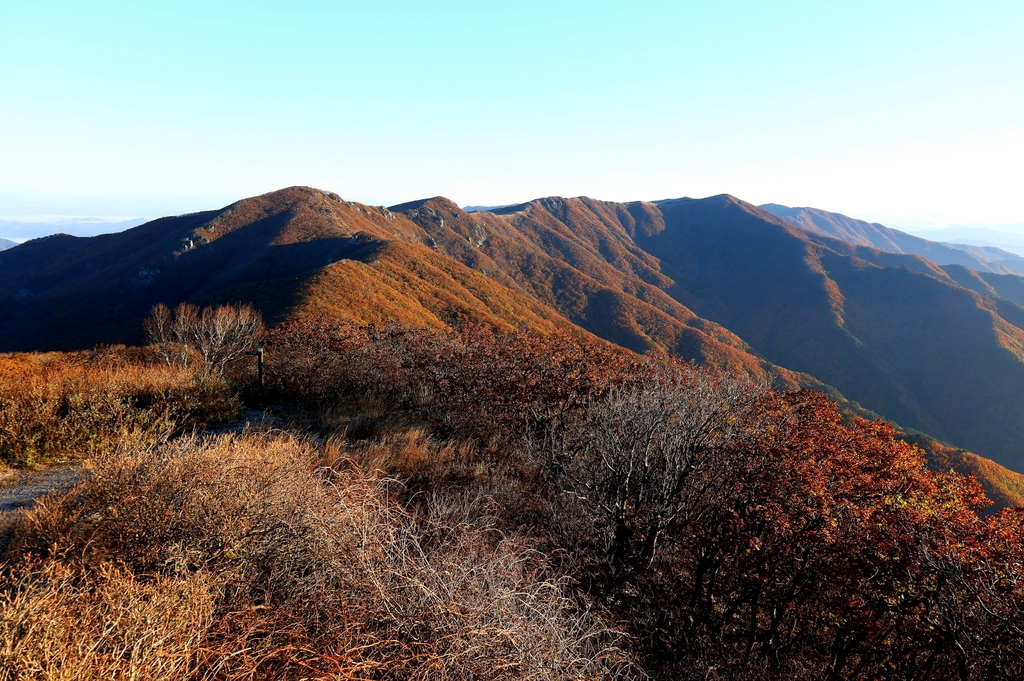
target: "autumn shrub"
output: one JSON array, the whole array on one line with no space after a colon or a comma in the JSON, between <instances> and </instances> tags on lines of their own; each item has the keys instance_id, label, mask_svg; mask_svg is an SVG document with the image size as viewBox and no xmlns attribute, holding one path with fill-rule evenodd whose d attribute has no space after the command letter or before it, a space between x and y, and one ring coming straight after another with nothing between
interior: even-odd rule
<instances>
[{"instance_id":1,"label":"autumn shrub","mask_svg":"<svg viewBox=\"0 0 1024 681\"><path fill-rule=\"evenodd\" d=\"M378 458L391 470L429 492L443 482L495 490L490 475L444 481L443 468L499 467L514 487L502 500L538 534L550 534L572 560L559 568L574 575L594 606L607 618L627 623L633 650L657 678L810 679L1011 679L1024 677L1024 551L1020 542L1022 515L1007 511L986 519L980 512L989 503L974 478L927 470L921 450L903 440L889 424L845 416L820 393L802 391L780 394L742 379L661 356L639 357L570 337L467 327L456 332L354 326L309 318L278 329L268 338L273 392L317 404L385 404L427 427L435 436L465 438L478 448L460 459L424 443L409 443L409 457Z\"/></svg>"},{"instance_id":2,"label":"autumn shrub","mask_svg":"<svg viewBox=\"0 0 1024 681\"><path fill-rule=\"evenodd\" d=\"M80 486L29 511L16 529L6 601L29 613L34 593L45 601L51 572L83 613L101 603L108 574L135 580L142 587L197 594L191 613L213 604L199 643L177 641L190 675L222 678L600 678L636 675L635 659L655 679L1024 679L1024 513L1009 510L985 517L986 498L974 478L928 470L921 452L887 424L845 416L819 392L778 393L740 378L662 356L639 356L578 338L467 326L454 332L350 325L313 317L283 325L266 336L267 382L261 398L313 409L317 441L272 432L190 439L99 457ZM45 650L49 644L22 626L14 650ZM100 646L119 665L128 657L115 636Z\"/></svg>"},{"instance_id":3,"label":"autumn shrub","mask_svg":"<svg viewBox=\"0 0 1024 681\"><path fill-rule=\"evenodd\" d=\"M130 352L110 348L93 352L38 355L3 355L0 360L0 461L9 465L92 455L109 448L124 438L152 439L161 434L201 427L233 416L239 406L228 385L223 379L195 371L152 363L135 350L136 357L126 357Z\"/></svg>"},{"instance_id":4,"label":"autumn shrub","mask_svg":"<svg viewBox=\"0 0 1024 681\"><path fill-rule=\"evenodd\" d=\"M323 468L325 453L306 440L282 433L249 433L204 438L191 436L151 449L125 451L98 457L75 490L43 500L23 517L7 557L13 575L0 602L0 626L8 631L7 660L17 669L37 669L41 679L65 669L104 670L120 678L560 679L629 677L633 669L608 630L601 627L527 535L496 523L486 512L486 503L456 504L440 499L407 506L404 489L394 481L368 474L351 458ZM101 614L115 609L140 613L154 602L167 603L165 616L148 618L145 628L127 616L123 630L105 625ZM155 666L152 650L156 642L171 660ZM135 649L123 645L126 630L141 642ZM37 651L59 649L65 652L48 658ZM344 450L335 443L325 448L330 454ZM64 678L96 678L84 672Z\"/></svg>"},{"instance_id":5,"label":"autumn shrub","mask_svg":"<svg viewBox=\"0 0 1024 681\"><path fill-rule=\"evenodd\" d=\"M676 382L665 381L642 390L614 391L561 430L551 447L552 482L564 492L555 498L559 511L550 515L566 549L591 559L584 582L636 635L637 650L654 676L669 678L860 679L1013 679L1024 673L1024 635L1015 623L1024 609L1022 574L1021 516L1005 513L989 520L978 513L986 502L976 480L927 471L921 451L897 438L893 428L881 422L845 421L834 406L818 393L800 392L782 395L699 373Z\"/></svg>"},{"instance_id":6,"label":"autumn shrub","mask_svg":"<svg viewBox=\"0 0 1024 681\"><path fill-rule=\"evenodd\" d=\"M650 371L653 361L601 341L587 341L565 334L539 334L527 331L501 331L489 327L469 325L452 332L391 326L360 326L320 317L311 317L285 323L269 332L265 339L267 368L266 399L295 400L324 409L339 405L359 411L369 404L399 411L430 426L437 434L481 441L500 440L506 443L519 437L524 428L535 429L620 383L638 381Z\"/></svg>"}]
</instances>

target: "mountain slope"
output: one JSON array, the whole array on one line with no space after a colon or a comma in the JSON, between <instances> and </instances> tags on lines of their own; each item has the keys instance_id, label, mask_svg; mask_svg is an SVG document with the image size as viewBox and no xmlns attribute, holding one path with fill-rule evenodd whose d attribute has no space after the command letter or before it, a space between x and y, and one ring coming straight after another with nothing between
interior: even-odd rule
<instances>
[{"instance_id":1,"label":"mountain slope","mask_svg":"<svg viewBox=\"0 0 1024 681\"><path fill-rule=\"evenodd\" d=\"M730 328L770 360L799 371L804 371L834 385L848 397L908 427L915 428L989 457L1018 470L1024 469L1024 332L1000 316L998 301L938 277L906 267L883 267L821 247L799 233L789 232L752 206L729 202L725 209L710 211L698 201L662 204L668 229L653 238L646 248L666 262L681 262L680 250L701 266L676 273L681 284L713 303L703 309L706 316Z\"/></svg>"},{"instance_id":2,"label":"mountain slope","mask_svg":"<svg viewBox=\"0 0 1024 681\"><path fill-rule=\"evenodd\" d=\"M887 252L922 256L939 265L960 265L982 272L1007 273L1024 273L1024 257L998 248L930 241L878 224L855 219L841 214L808 207L792 208L777 204L763 204L760 208L808 232L838 239L859 246L868 246Z\"/></svg>"},{"instance_id":3,"label":"mountain slope","mask_svg":"<svg viewBox=\"0 0 1024 681\"><path fill-rule=\"evenodd\" d=\"M585 330L640 351L655 347L679 352L691 359L739 370L782 387L805 386L828 389L810 377L796 375L755 356L741 339L719 326L699 318L670 297L609 267L587 274L531 246L522 236L509 231L503 254L524 263L537 281L508 275L457 221L466 213L444 199L414 204L392 210L343 201L335 195L300 186L240 201L222 210L157 220L122 233L86 239L62 235L34 241L0 259L0 350L73 348L104 342L138 342L141 322L154 303L253 301L271 324L301 314L322 313L362 323L397 321L410 325L440 327L464 321L587 334Z\"/></svg>"},{"instance_id":4,"label":"mountain slope","mask_svg":"<svg viewBox=\"0 0 1024 681\"><path fill-rule=\"evenodd\" d=\"M570 230L564 223L549 219L539 224L529 220L516 221L516 207L506 208L501 215L488 212L467 213L445 198L438 198L390 207L395 213L408 217L430 235L429 244L439 252L525 292L562 313L570 321L599 336L641 353L654 348L675 352L687 358L740 370L759 378L773 377L786 387L807 383L807 377L799 377L752 355L749 346L728 330L701 318L661 289L673 283L658 271L658 262L629 243L630 238L624 231L612 232L609 223L597 219L587 222L581 216L596 217L587 209L578 212ZM550 206L559 200L545 200Z\"/></svg>"},{"instance_id":5,"label":"mountain slope","mask_svg":"<svg viewBox=\"0 0 1024 681\"><path fill-rule=\"evenodd\" d=\"M46 349L138 340L140 323L154 303L253 301L271 323L306 313L326 314L362 323L390 321L441 328L464 321L596 335L637 351L659 349L747 374L783 388L813 387L837 392L890 419L1023 471L1024 463L1024 308L1010 301L1018 278L948 265L942 267L920 256L888 252L807 232L732 196L625 203L552 197L490 211L468 213L441 197L384 208L347 202L330 193L297 186L239 202L222 210L161 219L121 233L88 239L60 236L31 242L0 255L0 349Z\"/></svg>"},{"instance_id":6,"label":"mountain slope","mask_svg":"<svg viewBox=\"0 0 1024 681\"><path fill-rule=\"evenodd\" d=\"M944 268L915 255L889 253L809 234L762 210L726 195L698 200L685 199L647 203L616 204L585 199L544 199L487 213L409 216L427 229L429 221L460 224L461 233L502 270L578 324L594 329L587 310L597 305L590 294L574 291L567 295L540 255L521 260L507 244L523 239L554 262L560 263L666 310L663 294L683 305L705 323L709 321L732 331L759 356L774 364L816 377L874 412L1021 470L1024 464L1024 334L1017 306L960 285L947 269L965 281L960 270ZM460 258L456 243L446 252ZM607 309L592 317L611 315Z\"/></svg>"},{"instance_id":7,"label":"mountain slope","mask_svg":"<svg viewBox=\"0 0 1024 681\"><path fill-rule=\"evenodd\" d=\"M543 332L560 331L576 332L577 328L554 311L522 293L496 283L486 276L450 259L436 254L421 246L400 242L385 242L370 257L342 259L321 269L303 284L298 295L300 302L291 312L291 316L323 314L360 324L384 324L394 321L410 326L443 328L460 321L488 324L500 328L525 327Z\"/></svg>"}]
</instances>

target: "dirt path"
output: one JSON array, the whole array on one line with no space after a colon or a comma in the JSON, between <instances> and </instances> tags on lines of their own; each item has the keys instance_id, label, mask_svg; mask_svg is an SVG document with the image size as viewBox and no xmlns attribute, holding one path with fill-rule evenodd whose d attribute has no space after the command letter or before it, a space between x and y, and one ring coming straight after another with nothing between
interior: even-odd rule
<instances>
[{"instance_id":1,"label":"dirt path","mask_svg":"<svg viewBox=\"0 0 1024 681\"><path fill-rule=\"evenodd\" d=\"M81 469L77 466L66 466L24 473L16 471L11 477L0 481L0 514L14 511L32 506L37 498L52 491L64 490L70 488L78 478Z\"/></svg>"},{"instance_id":2,"label":"dirt path","mask_svg":"<svg viewBox=\"0 0 1024 681\"><path fill-rule=\"evenodd\" d=\"M39 497L51 492L69 489L78 479L81 473L81 466L62 466L36 471L25 472L21 471L9 471L5 477L0 478L0 551L4 550L11 538L11 533L19 512L23 509L31 508Z\"/></svg>"}]
</instances>

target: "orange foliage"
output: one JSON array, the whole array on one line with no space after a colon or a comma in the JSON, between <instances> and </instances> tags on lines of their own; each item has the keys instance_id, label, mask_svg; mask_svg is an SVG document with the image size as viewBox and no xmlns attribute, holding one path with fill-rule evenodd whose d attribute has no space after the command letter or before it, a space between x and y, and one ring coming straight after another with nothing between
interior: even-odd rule
<instances>
[{"instance_id":1,"label":"orange foliage","mask_svg":"<svg viewBox=\"0 0 1024 681\"><path fill-rule=\"evenodd\" d=\"M108 449L126 438L152 439L175 430L201 426L233 416L238 406L227 384L221 379L197 371L157 364L133 351L109 349L82 353L12 354L0 355L0 463L20 464L88 455Z\"/></svg>"},{"instance_id":2,"label":"orange foliage","mask_svg":"<svg viewBox=\"0 0 1024 681\"><path fill-rule=\"evenodd\" d=\"M798 391L782 394L659 356L640 357L608 345L568 337L467 327L456 333L349 325L307 318L271 332L267 357L277 357L272 390L323 404L371 399L431 424L440 433L505 444L494 452L540 474L523 478L529 495L550 504L536 521L565 548L586 592L628 628L649 672L660 678L880 678L924 678L1011 679L1024 674L1024 633L1017 622L1024 607L1024 546L1019 541L1022 516L1007 511L988 519L979 512L989 503L975 478L928 471L923 454L885 423L846 418L820 392Z\"/></svg>"}]
</instances>

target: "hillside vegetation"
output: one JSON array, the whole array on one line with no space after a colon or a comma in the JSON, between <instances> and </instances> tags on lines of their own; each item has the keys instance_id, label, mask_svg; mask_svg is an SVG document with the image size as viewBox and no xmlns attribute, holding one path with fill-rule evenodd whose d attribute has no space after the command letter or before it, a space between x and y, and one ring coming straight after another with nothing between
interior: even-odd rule
<instances>
[{"instance_id":1,"label":"hillside vegetation","mask_svg":"<svg viewBox=\"0 0 1024 681\"><path fill-rule=\"evenodd\" d=\"M69 354L0 354L0 463L21 465L88 456L105 450L127 439L139 442L153 441L170 433L187 431L236 416L239 404L224 379L197 368L189 369L146 361L144 353L109 349Z\"/></svg>"},{"instance_id":2,"label":"hillside vegetation","mask_svg":"<svg viewBox=\"0 0 1024 681\"><path fill-rule=\"evenodd\" d=\"M624 203L553 197L471 214L441 197L386 208L361 205L315 189L295 187L240 201L221 210L158 220L119 234L87 239L58 237L30 242L0 253L0 350L76 349L102 342L138 342L142 320L154 304L250 302L273 324L319 313L358 324L396 322L444 331L466 323L484 323L499 328L565 332L582 339L599 337L636 352L660 351L746 375L780 389L822 389L856 413L876 415L1024 472L1024 295L1020 277L934 263L921 256L887 252L805 231L731 196Z\"/></svg>"},{"instance_id":3,"label":"hillside vegetation","mask_svg":"<svg viewBox=\"0 0 1024 681\"><path fill-rule=\"evenodd\" d=\"M268 365L262 390L245 361L227 367L242 399L276 404L294 423L179 437L149 445L128 439L95 449L79 485L22 513L15 524L0 588L0 678L335 679L708 679L1015 679L1024 674L1022 512L979 513L988 504L977 482L950 470L930 472L922 452L882 422L844 416L822 394L798 389L779 393L740 374L695 366L659 353L642 356L592 338L470 325L454 330L360 325L323 316L296 319L271 330L262 338ZM145 372L163 361L157 348L143 353L119 349Z\"/></svg>"}]
</instances>

